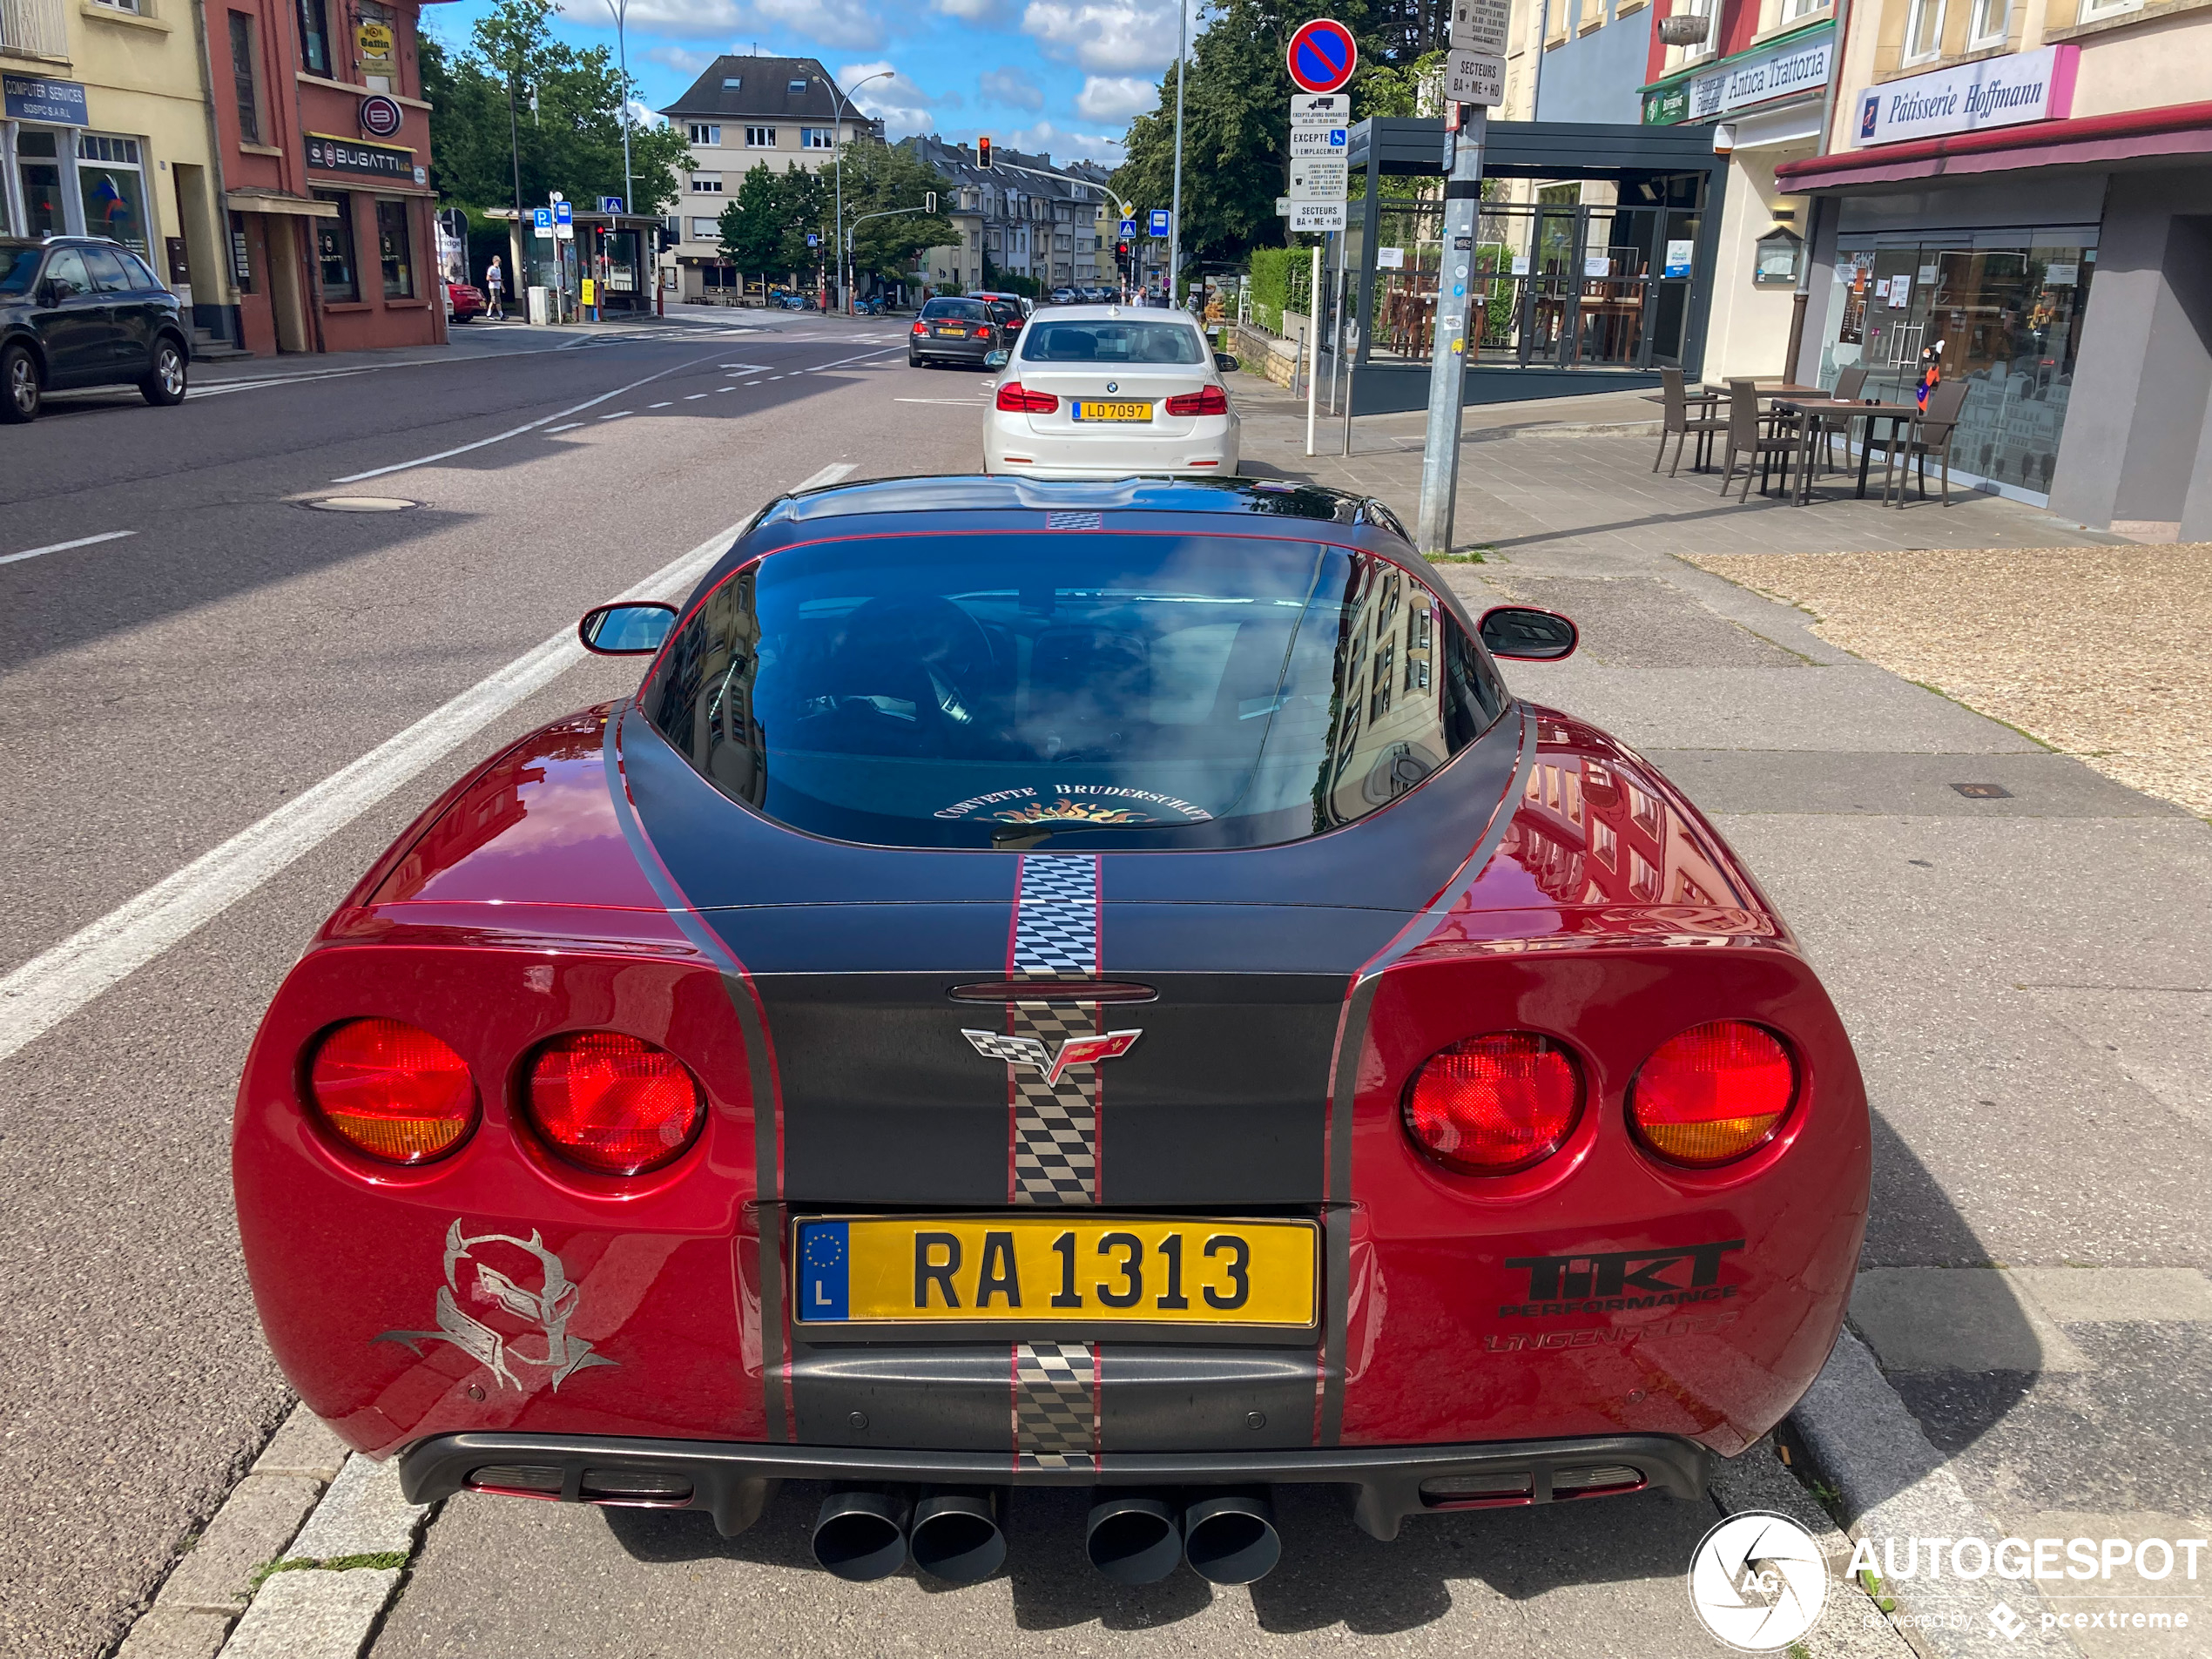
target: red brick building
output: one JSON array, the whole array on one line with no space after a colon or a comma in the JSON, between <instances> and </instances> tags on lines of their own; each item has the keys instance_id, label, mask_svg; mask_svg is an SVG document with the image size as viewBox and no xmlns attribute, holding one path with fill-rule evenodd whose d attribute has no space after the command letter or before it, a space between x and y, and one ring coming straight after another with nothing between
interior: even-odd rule
<instances>
[{"instance_id":1,"label":"red brick building","mask_svg":"<svg viewBox=\"0 0 2212 1659\"><path fill-rule=\"evenodd\" d=\"M209 0L205 9L240 343L257 354L442 343L446 336L428 178L430 106L421 98L417 0Z\"/></svg>"}]
</instances>

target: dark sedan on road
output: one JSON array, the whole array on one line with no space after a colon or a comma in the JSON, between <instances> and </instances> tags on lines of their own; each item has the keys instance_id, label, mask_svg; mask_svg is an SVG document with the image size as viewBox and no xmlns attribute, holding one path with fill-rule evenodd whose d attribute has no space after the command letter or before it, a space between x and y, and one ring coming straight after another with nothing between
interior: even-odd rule
<instances>
[{"instance_id":1,"label":"dark sedan on road","mask_svg":"<svg viewBox=\"0 0 2212 1659\"><path fill-rule=\"evenodd\" d=\"M949 361L982 367L987 355L1004 343L1005 333L995 307L981 299L940 297L927 300L910 328L908 360L910 368Z\"/></svg>"},{"instance_id":2,"label":"dark sedan on road","mask_svg":"<svg viewBox=\"0 0 2212 1659\"><path fill-rule=\"evenodd\" d=\"M119 243L98 238L59 238L41 241L0 237L0 421L23 423L37 417L46 391L115 384L136 385L150 404L172 406L185 400L190 357L189 334L179 302L140 258Z\"/></svg>"}]
</instances>

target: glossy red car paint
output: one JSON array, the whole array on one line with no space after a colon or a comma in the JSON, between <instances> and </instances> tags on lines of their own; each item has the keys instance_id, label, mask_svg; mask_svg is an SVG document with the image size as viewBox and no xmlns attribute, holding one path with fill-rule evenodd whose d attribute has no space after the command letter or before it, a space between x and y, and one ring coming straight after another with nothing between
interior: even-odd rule
<instances>
[{"instance_id":1,"label":"glossy red car paint","mask_svg":"<svg viewBox=\"0 0 2212 1659\"><path fill-rule=\"evenodd\" d=\"M380 859L286 981L255 1042L239 1095L234 1163L245 1251L266 1330L287 1378L353 1446L381 1455L434 1434L478 1428L757 1442L766 1436L752 1074L776 1059L745 1045L759 1014L741 967L662 904L617 813L599 710L538 732L455 786ZM1339 1056L1353 1207L1340 1444L1414 1444L1635 1432L1683 1435L1729 1455L1770 1427L1814 1377L1838 1332L1864 1225L1870 1140L1859 1076L1838 1020L1790 935L1716 833L1669 783L1588 725L1536 710L1503 837L1461 894L1410 927L1372 967L1372 1013L1357 1056ZM532 1049L560 1031L627 1030L678 1055L707 1091L707 1123L671 1166L629 1181L592 1176L556 1157L529 1133L516 1093ZM1453 1175L1413 1147L1399 1123L1403 1088L1431 1052L1480 1030L1514 1028L1552 1035L1578 1055L1589 1097L1565 1146L1529 1170L1494 1178ZM366 1014L418 1023L468 1057L482 1097L482 1122L454 1153L403 1170L352 1154L304 1106L301 1059L329 1026ZM1801 1069L1798 1103L1777 1137L1737 1163L1702 1172L1666 1167L1637 1150L1622 1111L1636 1065L1676 1032L1714 1018L1755 1019L1784 1036ZM511 1318L466 1268L520 1244L489 1243L452 1271L448 1231L467 1240L540 1238L578 1289L566 1321ZM435 1336L441 1285L504 1340L498 1368Z\"/></svg>"}]
</instances>

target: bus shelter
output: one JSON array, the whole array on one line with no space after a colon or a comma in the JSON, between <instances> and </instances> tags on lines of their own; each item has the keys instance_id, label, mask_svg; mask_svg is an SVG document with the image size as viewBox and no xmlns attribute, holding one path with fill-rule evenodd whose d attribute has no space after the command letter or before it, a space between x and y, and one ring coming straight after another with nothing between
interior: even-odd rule
<instances>
[{"instance_id":1,"label":"bus shelter","mask_svg":"<svg viewBox=\"0 0 2212 1659\"><path fill-rule=\"evenodd\" d=\"M573 215L579 273L595 279L595 298L602 318L617 314L651 313L654 307L658 251L656 233L662 221L650 216L577 212ZM579 291L571 286L571 297Z\"/></svg>"},{"instance_id":2,"label":"bus shelter","mask_svg":"<svg viewBox=\"0 0 2212 1659\"><path fill-rule=\"evenodd\" d=\"M1351 356L1351 413L1361 415L1426 408L1439 280L1469 282L1475 355L1465 378L1465 401L1472 405L1655 387L1664 366L1701 374L1729 159L1713 150L1713 126L1491 122L1487 131L1482 204L1475 234L1449 251L1442 246L1442 121L1374 117L1348 133L1348 165L1355 183L1339 260L1359 344Z\"/></svg>"}]
</instances>

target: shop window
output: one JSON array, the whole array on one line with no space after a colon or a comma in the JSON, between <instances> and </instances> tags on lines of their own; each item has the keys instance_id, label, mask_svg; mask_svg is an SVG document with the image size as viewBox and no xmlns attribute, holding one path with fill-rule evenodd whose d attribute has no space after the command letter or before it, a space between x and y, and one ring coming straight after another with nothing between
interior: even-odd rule
<instances>
[{"instance_id":1,"label":"shop window","mask_svg":"<svg viewBox=\"0 0 2212 1659\"><path fill-rule=\"evenodd\" d=\"M415 293L408 205L405 201L381 199L374 204L383 296L386 300L414 298Z\"/></svg>"},{"instance_id":2,"label":"shop window","mask_svg":"<svg viewBox=\"0 0 2212 1659\"><path fill-rule=\"evenodd\" d=\"M137 139L86 132L79 136L78 172L88 234L108 236L143 256L148 253L146 201L140 146Z\"/></svg>"},{"instance_id":3,"label":"shop window","mask_svg":"<svg viewBox=\"0 0 2212 1659\"><path fill-rule=\"evenodd\" d=\"M721 143L721 130L718 124L703 123L691 123L689 126L689 143L719 146Z\"/></svg>"},{"instance_id":4,"label":"shop window","mask_svg":"<svg viewBox=\"0 0 2212 1659\"><path fill-rule=\"evenodd\" d=\"M1911 0L1907 16L1904 49L1904 62L1911 64L1932 60L1941 54L1946 0Z\"/></svg>"},{"instance_id":5,"label":"shop window","mask_svg":"<svg viewBox=\"0 0 2212 1659\"><path fill-rule=\"evenodd\" d=\"M326 0L296 0L302 60L307 72L326 78L332 75L332 54L330 50Z\"/></svg>"},{"instance_id":6,"label":"shop window","mask_svg":"<svg viewBox=\"0 0 2212 1659\"><path fill-rule=\"evenodd\" d=\"M65 225L57 139L54 132L20 128L17 138L18 174L22 185L26 219L25 233L31 237L64 234Z\"/></svg>"},{"instance_id":7,"label":"shop window","mask_svg":"<svg viewBox=\"0 0 2212 1659\"><path fill-rule=\"evenodd\" d=\"M354 238L350 195L341 192L316 191L315 199L334 205L338 210L336 218L314 219L322 293L326 302L353 302L360 298L355 263Z\"/></svg>"},{"instance_id":8,"label":"shop window","mask_svg":"<svg viewBox=\"0 0 2212 1659\"><path fill-rule=\"evenodd\" d=\"M1973 0L1968 49L1978 50L2003 45L2008 37L2009 0Z\"/></svg>"},{"instance_id":9,"label":"shop window","mask_svg":"<svg viewBox=\"0 0 2212 1659\"><path fill-rule=\"evenodd\" d=\"M248 14L232 10L227 16L233 82L241 142L254 145L262 144L253 18Z\"/></svg>"}]
</instances>

